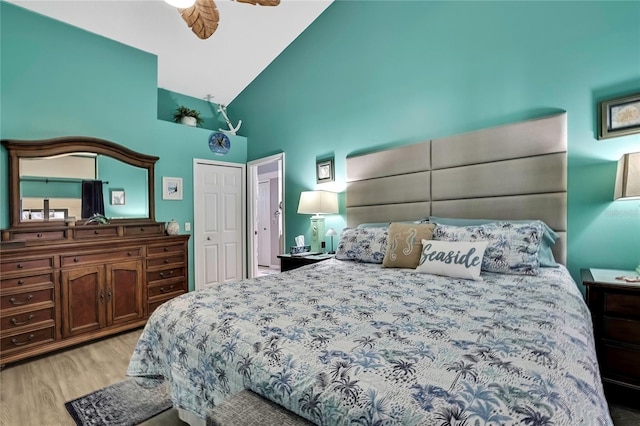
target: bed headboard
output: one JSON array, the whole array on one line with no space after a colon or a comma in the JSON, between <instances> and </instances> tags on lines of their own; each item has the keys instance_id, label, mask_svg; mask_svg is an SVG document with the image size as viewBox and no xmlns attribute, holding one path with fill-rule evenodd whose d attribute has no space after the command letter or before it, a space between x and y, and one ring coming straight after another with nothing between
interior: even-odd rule
<instances>
[{"instance_id":1,"label":"bed headboard","mask_svg":"<svg viewBox=\"0 0 640 426\"><path fill-rule=\"evenodd\" d=\"M353 227L366 222L415 220L430 216L484 219L541 219L560 235L553 250L556 261L565 265L566 255L567 169L567 113L554 115L370 153L347 157L346 188L347 226Z\"/></svg>"}]
</instances>

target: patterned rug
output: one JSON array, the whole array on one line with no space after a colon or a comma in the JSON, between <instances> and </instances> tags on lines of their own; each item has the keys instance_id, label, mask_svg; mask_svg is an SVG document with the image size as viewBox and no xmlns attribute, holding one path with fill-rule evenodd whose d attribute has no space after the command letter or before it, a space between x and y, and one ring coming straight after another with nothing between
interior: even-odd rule
<instances>
[{"instance_id":1,"label":"patterned rug","mask_svg":"<svg viewBox=\"0 0 640 426\"><path fill-rule=\"evenodd\" d=\"M96 391L71 401L65 403L66 408L78 426L134 426L172 407L167 389L162 379L155 379L134 377Z\"/></svg>"}]
</instances>

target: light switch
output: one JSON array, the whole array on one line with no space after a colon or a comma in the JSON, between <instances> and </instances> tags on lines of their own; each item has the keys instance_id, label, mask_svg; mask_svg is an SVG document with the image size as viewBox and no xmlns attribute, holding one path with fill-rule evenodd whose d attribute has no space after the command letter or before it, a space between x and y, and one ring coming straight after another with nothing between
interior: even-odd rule
<instances>
[{"instance_id":1,"label":"light switch","mask_svg":"<svg viewBox=\"0 0 640 426\"><path fill-rule=\"evenodd\" d=\"M191 223L189 222L185 222L185 228L184 226L185 231L191 231Z\"/></svg>"}]
</instances>

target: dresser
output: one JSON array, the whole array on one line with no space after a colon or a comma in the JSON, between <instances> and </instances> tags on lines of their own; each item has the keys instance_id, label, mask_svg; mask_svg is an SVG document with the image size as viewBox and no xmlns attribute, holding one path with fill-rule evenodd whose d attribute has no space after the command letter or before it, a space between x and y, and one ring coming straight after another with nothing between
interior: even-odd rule
<instances>
[{"instance_id":1,"label":"dresser","mask_svg":"<svg viewBox=\"0 0 640 426\"><path fill-rule=\"evenodd\" d=\"M634 277L638 277L637 273L633 271L598 269L582 269L581 274L582 282L586 289L586 300L592 315L596 348L599 361L602 379L606 382L634 389L640 390L640 282L632 282ZM617 278L628 277L629 281Z\"/></svg>"},{"instance_id":2,"label":"dresser","mask_svg":"<svg viewBox=\"0 0 640 426\"><path fill-rule=\"evenodd\" d=\"M150 314L161 304L188 291L188 235L169 236L157 231L155 235L111 237L43 244L36 241L20 246L0 249L0 339L0 364L5 364L144 325ZM124 233L117 225L84 227L81 231L98 230L98 234L115 232Z\"/></svg>"}]
</instances>

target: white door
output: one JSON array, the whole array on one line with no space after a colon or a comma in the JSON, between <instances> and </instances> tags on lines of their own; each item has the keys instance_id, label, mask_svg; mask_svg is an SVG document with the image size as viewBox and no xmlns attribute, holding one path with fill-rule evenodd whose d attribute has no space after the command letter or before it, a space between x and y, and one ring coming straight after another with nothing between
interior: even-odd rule
<instances>
[{"instance_id":1,"label":"white door","mask_svg":"<svg viewBox=\"0 0 640 426\"><path fill-rule=\"evenodd\" d=\"M258 265L270 267L271 262L271 212L270 205L271 201L270 180L259 182L258 201Z\"/></svg>"},{"instance_id":2,"label":"white door","mask_svg":"<svg viewBox=\"0 0 640 426\"><path fill-rule=\"evenodd\" d=\"M195 159L194 164L194 215L195 287L198 289L244 278L245 274L245 231L246 218L245 211L245 166L233 163L227 163Z\"/></svg>"}]
</instances>

